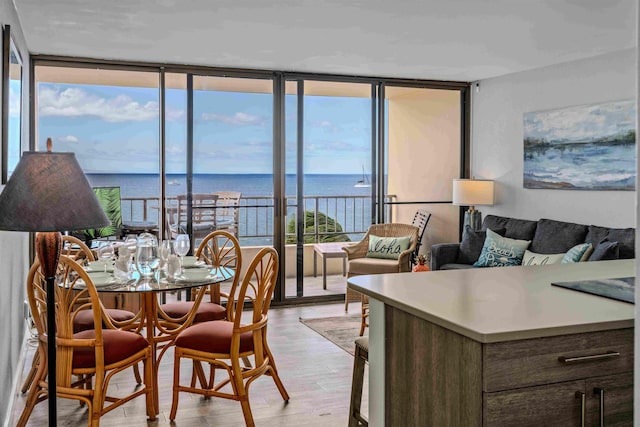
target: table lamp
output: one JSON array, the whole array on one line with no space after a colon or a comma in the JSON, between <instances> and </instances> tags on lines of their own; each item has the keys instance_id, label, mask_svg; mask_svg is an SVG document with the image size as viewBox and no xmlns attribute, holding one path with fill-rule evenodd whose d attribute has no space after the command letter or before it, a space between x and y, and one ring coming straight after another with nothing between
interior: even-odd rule
<instances>
[{"instance_id":1,"label":"table lamp","mask_svg":"<svg viewBox=\"0 0 640 427\"><path fill-rule=\"evenodd\" d=\"M490 180L464 179L453 179L453 193L452 202L454 205L469 206L469 209L465 213L463 226L470 225L473 230L480 230L482 221L481 212L475 209L476 205L494 205L494 181Z\"/></svg>"},{"instance_id":2,"label":"table lamp","mask_svg":"<svg viewBox=\"0 0 640 427\"><path fill-rule=\"evenodd\" d=\"M73 153L51 153L51 138L47 142L48 152L24 152L21 159L0 196L0 230L32 232L37 232L35 248L46 282L47 328L48 336L55 337L55 276L61 250L61 231L103 227L110 224L89 183ZM56 352L55 341L48 341L47 355L49 394L48 398L49 410L49 426L56 426Z\"/></svg>"}]
</instances>

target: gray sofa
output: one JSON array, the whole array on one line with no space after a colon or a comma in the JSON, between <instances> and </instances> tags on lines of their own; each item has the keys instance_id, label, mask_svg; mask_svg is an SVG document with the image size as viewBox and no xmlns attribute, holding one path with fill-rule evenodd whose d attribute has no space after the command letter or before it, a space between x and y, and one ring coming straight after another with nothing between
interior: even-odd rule
<instances>
[{"instance_id":1,"label":"gray sofa","mask_svg":"<svg viewBox=\"0 0 640 427\"><path fill-rule=\"evenodd\" d=\"M483 221L482 230L489 229L505 237L522 240L531 240L528 250L541 254L553 254L562 253L581 243L591 243L594 251L589 260L627 259L635 258L635 228L619 229L565 222L548 219L541 219L536 221L489 215ZM469 228L464 231L462 243L450 243L436 244L431 247L431 270L470 268L480 254L484 240L484 232L473 232Z\"/></svg>"}]
</instances>

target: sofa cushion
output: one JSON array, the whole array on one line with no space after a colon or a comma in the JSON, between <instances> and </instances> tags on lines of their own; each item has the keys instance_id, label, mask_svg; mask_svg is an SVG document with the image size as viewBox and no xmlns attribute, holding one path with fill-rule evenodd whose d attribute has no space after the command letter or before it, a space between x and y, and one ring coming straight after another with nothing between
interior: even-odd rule
<instances>
[{"instance_id":1,"label":"sofa cushion","mask_svg":"<svg viewBox=\"0 0 640 427\"><path fill-rule=\"evenodd\" d=\"M486 230L475 231L468 225L466 225L463 233L462 240L459 247L458 256L456 262L458 264L472 264L478 260L483 247L486 236ZM500 229L491 229L496 233L504 237L506 230L502 228Z\"/></svg>"},{"instance_id":2,"label":"sofa cushion","mask_svg":"<svg viewBox=\"0 0 640 427\"><path fill-rule=\"evenodd\" d=\"M593 252L589 258L589 262L590 261L615 260L619 258L619 242L611 242L606 240L597 245Z\"/></svg>"},{"instance_id":3,"label":"sofa cushion","mask_svg":"<svg viewBox=\"0 0 640 427\"><path fill-rule=\"evenodd\" d=\"M531 251L543 254L549 254L564 253L576 245L584 242L588 231L588 226L584 225L547 219L539 219L534 237L529 248Z\"/></svg>"},{"instance_id":4,"label":"sofa cushion","mask_svg":"<svg viewBox=\"0 0 640 427\"><path fill-rule=\"evenodd\" d=\"M583 243L575 246L570 249L566 253L560 262L564 264L569 263L583 262L587 260L593 251L593 247L591 243Z\"/></svg>"},{"instance_id":5,"label":"sofa cushion","mask_svg":"<svg viewBox=\"0 0 640 427\"><path fill-rule=\"evenodd\" d=\"M511 266L521 265L523 256L525 251L529 245L531 241L514 239L503 237L489 229L487 234L483 248L480 257L473 265L475 267L488 267Z\"/></svg>"},{"instance_id":6,"label":"sofa cushion","mask_svg":"<svg viewBox=\"0 0 640 427\"><path fill-rule=\"evenodd\" d=\"M627 228L621 229L601 227L593 225L590 225L585 241L592 244L594 248L606 238L608 241L613 242L615 241L619 243L619 259L630 259L635 258L635 228Z\"/></svg>"},{"instance_id":7,"label":"sofa cushion","mask_svg":"<svg viewBox=\"0 0 640 427\"><path fill-rule=\"evenodd\" d=\"M536 231L537 223L536 221L527 220L491 215L487 215L484 220L482 228L485 230L488 229L494 230L503 228L506 230L504 237L521 240L532 240Z\"/></svg>"}]
</instances>

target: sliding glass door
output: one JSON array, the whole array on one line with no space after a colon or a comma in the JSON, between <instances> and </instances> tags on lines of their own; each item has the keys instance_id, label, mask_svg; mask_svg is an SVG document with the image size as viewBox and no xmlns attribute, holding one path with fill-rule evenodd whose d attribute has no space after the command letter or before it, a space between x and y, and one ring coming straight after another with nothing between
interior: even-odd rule
<instances>
[{"instance_id":1,"label":"sliding glass door","mask_svg":"<svg viewBox=\"0 0 640 427\"><path fill-rule=\"evenodd\" d=\"M224 229L238 237L247 262L262 246L275 246L281 257L280 277L274 301L339 301L346 291L344 244L361 240L371 223L394 222L410 223L417 209L425 209L433 213L422 245L425 254L432 243L458 240L459 209L450 205L452 179L466 175L468 132L468 87L462 84L300 74L278 72L113 65L42 60L34 63L34 128L32 148L44 150L47 136L53 138L54 150L75 152L93 187L120 187L121 217L129 232L152 231L165 238L189 232L194 250L203 236L213 229Z\"/></svg>"},{"instance_id":2,"label":"sliding glass door","mask_svg":"<svg viewBox=\"0 0 640 427\"><path fill-rule=\"evenodd\" d=\"M375 104L372 84L294 79L286 82L285 122L286 172L286 195L287 217L285 246L287 297L317 297L344 294L346 287L345 268L346 254L340 247L362 238L371 222L372 205L371 164L375 128L372 123L372 108Z\"/></svg>"}]
</instances>

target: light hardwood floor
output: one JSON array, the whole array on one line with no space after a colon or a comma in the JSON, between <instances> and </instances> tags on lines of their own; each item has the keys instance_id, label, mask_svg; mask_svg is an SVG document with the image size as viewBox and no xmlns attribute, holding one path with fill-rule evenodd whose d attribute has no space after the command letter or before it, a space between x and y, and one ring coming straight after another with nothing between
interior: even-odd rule
<instances>
[{"instance_id":1,"label":"light hardwood floor","mask_svg":"<svg viewBox=\"0 0 640 427\"><path fill-rule=\"evenodd\" d=\"M282 380L290 396L289 404L285 404L270 377L263 376L252 384L249 391L252 410L257 426L346 426L348 422L353 356L299 322L299 318L327 317L345 315L343 303L276 308L270 309L269 330L269 341ZM104 416L101 421L101 426L173 426L177 427L206 426L243 426L244 422L239 402L217 398L205 399L199 396L182 393L175 423L170 423L168 417L170 411L173 364L173 353L171 349L163 358L160 368L160 414L155 422L146 421L144 398L138 398ZM58 398L58 426L83 426L87 423L86 409L76 402ZM41 402L33 411L28 426L47 426L47 402ZM135 385L132 372L128 370L116 376L111 387L130 391ZM18 392L13 409L13 420L8 425L15 425L24 406L27 397ZM189 378L192 364L185 362L182 369L183 378ZM359 313L360 308L358 302L349 305L349 314ZM367 411L367 385L365 381L363 400L363 413ZM25 365L30 364L32 348L27 355ZM26 375L29 366L25 366L22 376Z\"/></svg>"}]
</instances>

